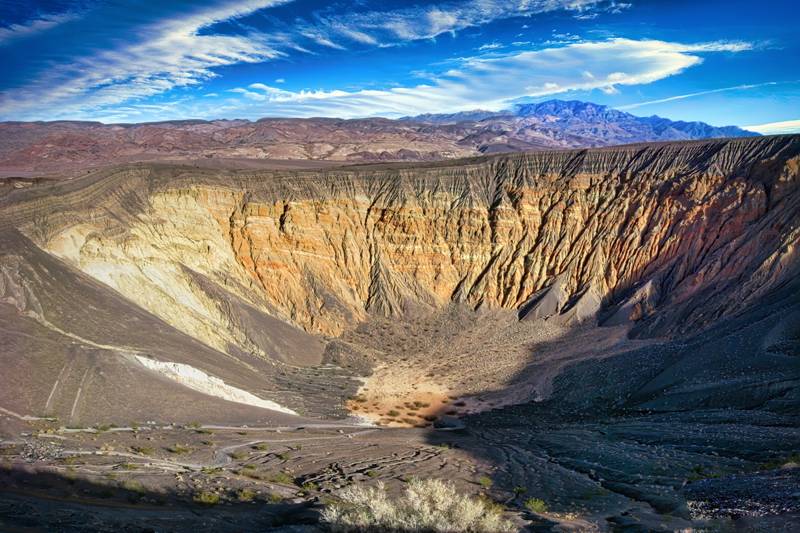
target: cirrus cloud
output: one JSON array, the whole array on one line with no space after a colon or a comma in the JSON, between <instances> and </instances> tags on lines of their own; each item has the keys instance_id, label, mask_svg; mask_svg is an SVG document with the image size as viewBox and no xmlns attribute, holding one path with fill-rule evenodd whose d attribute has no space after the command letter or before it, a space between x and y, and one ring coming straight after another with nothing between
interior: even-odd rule
<instances>
[{"instance_id":1,"label":"cirrus cloud","mask_svg":"<svg viewBox=\"0 0 800 533\"><path fill-rule=\"evenodd\" d=\"M408 87L396 87L383 90L344 91L340 90L289 91L259 83L231 90L254 102L228 102L229 106L244 116L256 117L272 115L358 117L377 115L386 116L409 115L436 112L455 112L476 109L498 110L508 107L511 101L524 96L539 97L579 90L597 89L612 93L620 86L648 84L680 73L703 62L702 54L721 52L740 52L751 48L750 44L741 42L677 43L654 40L637 40L617 38L601 41L579 42L559 47L520 52L497 57L476 57L462 59L458 65L435 78L429 83Z\"/></svg>"}]
</instances>

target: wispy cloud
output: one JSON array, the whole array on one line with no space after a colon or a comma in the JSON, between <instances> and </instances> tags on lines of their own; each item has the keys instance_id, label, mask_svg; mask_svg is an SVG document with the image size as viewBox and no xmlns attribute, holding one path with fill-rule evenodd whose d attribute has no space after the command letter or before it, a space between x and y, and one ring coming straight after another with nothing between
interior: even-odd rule
<instances>
[{"instance_id":1,"label":"wispy cloud","mask_svg":"<svg viewBox=\"0 0 800 533\"><path fill-rule=\"evenodd\" d=\"M380 90L340 91L289 91L262 84L233 89L251 102L227 102L230 107L242 115L255 117L272 115L357 117L370 115L393 116L433 112L454 112L478 108L496 110L507 107L511 100L524 96L548 96L570 91L599 89L608 92L615 92L618 86L647 84L679 73L702 62L701 53L749 49L745 43L713 43L685 44L651 40L634 40L617 38L603 41L574 43L566 46L509 54L499 57L481 57L465 58L454 68L435 78L432 83Z\"/></svg>"},{"instance_id":2,"label":"wispy cloud","mask_svg":"<svg viewBox=\"0 0 800 533\"><path fill-rule=\"evenodd\" d=\"M646 106L670 102L711 94L733 91L748 90L763 87L777 85L779 82L772 81L756 84L746 84L709 90L694 92L657 99L619 106L616 109L625 110L634 109Z\"/></svg>"},{"instance_id":3,"label":"wispy cloud","mask_svg":"<svg viewBox=\"0 0 800 533\"><path fill-rule=\"evenodd\" d=\"M152 21L129 28L117 26L114 35L109 29L103 37L110 46L86 50L84 46L74 57L59 53L59 61L40 69L39 73L18 86L0 93L0 117L20 119L42 118L43 107L52 110L47 116L85 117L102 115L114 106L131 103L179 88L197 85L215 76L217 68L242 63L259 63L297 52L313 52L313 48L344 50L351 46L391 46L413 40L430 39L500 19L560 10L582 12L614 3L606 0L525 0L514 2L503 0L477 0L441 2L434 5L346 13L327 11L296 18L290 26L257 29L240 25L238 33L213 31L216 24L235 21L258 11L286 3L292 0L209 0L211 6L189 1L188 6L166 3L145 11L143 18L155 11ZM68 22L70 15L41 18L24 26L16 26L0 30L0 40L38 31ZM102 31L103 24L113 18L113 14L97 18L94 31ZM101 9L119 9L114 4ZM159 9L167 14L158 17Z\"/></svg>"},{"instance_id":4,"label":"wispy cloud","mask_svg":"<svg viewBox=\"0 0 800 533\"><path fill-rule=\"evenodd\" d=\"M552 11L565 10L581 13L593 13L597 10L617 9L615 2L606 0L541 0L537 1L479 0L468 0L460 2L444 2L434 5L410 7L390 10L375 10L351 13L347 15L331 14L326 11L318 12L308 17L301 17L296 20L298 34L320 45L341 49L360 44L392 46L410 41L433 39L444 34L453 34L464 29L511 17L525 17Z\"/></svg>"},{"instance_id":5,"label":"wispy cloud","mask_svg":"<svg viewBox=\"0 0 800 533\"><path fill-rule=\"evenodd\" d=\"M800 133L800 119L794 119L796 120L791 120L768 123L744 126L743 127L744 129L757 132L766 135Z\"/></svg>"},{"instance_id":6,"label":"wispy cloud","mask_svg":"<svg viewBox=\"0 0 800 533\"><path fill-rule=\"evenodd\" d=\"M113 49L103 49L54 66L22 87L0 94L0 115L22 117L39 115L43 106L51 106L67 116L83 116L100 108L162 93L177 87L194 85L214 76L214 68L239 63L253 63L279 57L282 53L256 39L246 36L201 34L200 30L218 22L239 17L260 9L283 3L287 0L241 0L235 3L219 4L187 12L182 10L181 16L159 20L135 29L128 38L128 43Z\"/></svg>"},{"instance_id":7,"label":"wispy cloud","mask_svg":"<svg viewBox=\"0 0 800 533\"><path fill-rule=\"evenodd\" d=\"M4 27L0 27L0 47L18 39L32 36L56 27L67 22L79 19L82 15L82 12L71 12L52 14L46 14L34 19L21 23L17 23Z\"/></svg>"},{"instance_id":8,"label":"wispy cloud","mask_svg":"<svg viewBox=\"0 0 800 533\"><path fill-rule=\"evenodd\" d=\"M477 48L477 50L482 51L499 49L503 47L502 43L496 42L490 42L492 43L487 43L482 45Z\"/></svg>"}]
</instances>

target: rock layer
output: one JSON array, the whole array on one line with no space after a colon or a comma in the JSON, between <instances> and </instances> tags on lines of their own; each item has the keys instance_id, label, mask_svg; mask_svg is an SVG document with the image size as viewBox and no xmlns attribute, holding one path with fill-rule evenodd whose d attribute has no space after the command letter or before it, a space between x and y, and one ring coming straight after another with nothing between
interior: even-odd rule
<instances>
[{"instance_id":1,"label":"rock layer","mask_svg":"<svg viewBox=\"0 0 800 533\"><path fill-rule=\"evenodd\" d=\"M39 245L110 286L179 329L220 350L238 349L268 355L270 350L243 318L249 308L312 332L335 336L373 313L388 316L421 306L431 309L461 301L471 306L520 309L520 315L571 322L598 319L612 323L636 321L638 334L667 334L697 329L722 316L734 314L797 272L800 137L775 137L619 147L610 149L529 153L424 165L369 167L305 172L223 173L163 166L126 167L61 186L63 211L50 209L19 225ZM42 189L16 207L35 210L36 199L53 193ZM235 304L217 290L235 295Z\"/></svg>"}]
</instances>

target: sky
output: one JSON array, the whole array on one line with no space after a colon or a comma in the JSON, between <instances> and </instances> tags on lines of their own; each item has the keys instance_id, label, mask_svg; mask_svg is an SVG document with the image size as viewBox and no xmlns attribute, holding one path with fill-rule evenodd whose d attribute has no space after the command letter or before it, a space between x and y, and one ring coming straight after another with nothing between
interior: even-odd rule
<instances>
[{"instance_id":1,"label":"sky","mask_svg":"<svg viewBox=\"0 0 800 533\"><path fill-rule=\"evenodd\" d=\"M108 1L90 0L0 1L0 120L94 120L109 123L165 120L321 116L348 118L380 116L392 118L428 113L510 109L516 103L556 99L592 101L642 116L658 115L677 120L700 120L717 126L738 125L763 133L800 132L800 40L795 2L787 0L661 0L515 0L409 1L210 0Z\"/></svg>"}]
</instances>

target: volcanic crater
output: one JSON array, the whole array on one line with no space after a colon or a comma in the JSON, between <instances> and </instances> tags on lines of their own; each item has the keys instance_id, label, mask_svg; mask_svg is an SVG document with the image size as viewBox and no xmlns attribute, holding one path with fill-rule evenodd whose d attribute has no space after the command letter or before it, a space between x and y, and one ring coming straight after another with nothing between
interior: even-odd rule
<instances>
[{"instance_id":1,"label":"volcanic crater","mask_svg":"<svg viewBox=\"0 0 800 533\"><path fill-rule=\"evenodd\" d=\"M473 490L480 473L493 479L495 497L520 508L524 493L543 499L550 510L533 515L518 510L518 521L577 531L623 527L670 531L706 520L731 521L742 498L781 508L781 525L799 518L800 507L773 491L738 496L717 478L757 484L776 472L758 467L800 450L800 306L798 244L800 237L800 136L778 136L498 155L443 162L364 165L305 170L236 170L161 163L130 164L95 170L77 179L22 182L0 196L0 356L7 373L0 394L0 430L11 436L27 429L11 456L52 434L63 451L45 457L49 473L65 474L64 450L100 450L87 468L100 477L124 451L163 493L204 485L203 469L216 468L226 484L294 494L300 482L299 506L356 480L400 483L403 476L442 472ZM135 451L143 439L185 440L192 461L176 462L169 448L157 446L158 462ZM289 479L246 477L245 465L289 473ZM267 453L246 435L258 431L286 453ZM714 516L705 513L708 501L726 502ZM219 442L202 445L204 427ZM174 487L171 475L187 467ZM97 432L99 424L119 430Z\"/></svg>"}]
</instances>

